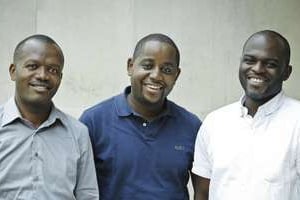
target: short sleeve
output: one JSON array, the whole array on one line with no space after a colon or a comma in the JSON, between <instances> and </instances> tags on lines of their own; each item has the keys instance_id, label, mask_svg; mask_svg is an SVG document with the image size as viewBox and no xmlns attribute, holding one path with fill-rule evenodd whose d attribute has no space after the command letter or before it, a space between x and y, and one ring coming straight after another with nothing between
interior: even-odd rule
<instances>
[{"instance_id":1,"label":"short sleeve","mask_svg":"<svg viewBox=\"0 0 300 200\"><path fill-rule=\"evenodd\" d=\"M192 171L195 174L202 177L210 179L211 175L212 168L211 159L209 158L208 147L208 138L207 125L205 119L197 135L195 146L194 159Z\"/></svg>"}]
</instances>

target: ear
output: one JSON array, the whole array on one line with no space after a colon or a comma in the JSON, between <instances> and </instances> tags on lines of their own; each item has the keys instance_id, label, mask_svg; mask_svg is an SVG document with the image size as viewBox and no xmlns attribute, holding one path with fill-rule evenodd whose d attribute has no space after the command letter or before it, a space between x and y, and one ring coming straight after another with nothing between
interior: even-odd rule
<instances>
[{"instance_id":1,"label":"ear","mask_svg":"<svg viewBox=\"0 0 300 200\"><path fill-rule=\"evenodd\" d=\"M289 80L287 79L289 78L291 73L292 73L292 66L290 65L288 65L285 69L283 77L283 81Z\"/></svg>"},{"instance_id":2,"label":"ear","mask_svg":"<svg viewBox=\"0 0 300 200\"><path fill-rule=\"evenodd\" d=\"M127 72L128 76L131 76L133 72L133 59L132 58L128 58L127 63Z\"/></svg>"},{"instance_id":3,"label":"ear","mask_svg":"<svg viewBox=\"0 0 300 200\"><path fill-rule=\"evenodd\" d=\"M16 80L16 68L15 64L11 64L9 68L9 72L11 80L14 81Z\"/></svg>"}]
</instances>

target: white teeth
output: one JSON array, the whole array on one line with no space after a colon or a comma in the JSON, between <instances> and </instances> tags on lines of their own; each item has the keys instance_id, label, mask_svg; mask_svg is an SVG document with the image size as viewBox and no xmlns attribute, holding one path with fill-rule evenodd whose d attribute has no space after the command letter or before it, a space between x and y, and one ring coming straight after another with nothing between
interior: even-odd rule
<instances>
[{"instance_id":1,"label":"white teeth","mask_svg":"<svg viewBox=\"0 0 300 200\"><path fill-rule=\"evenodd\" d=\"M40 90L47 90L47 87L43 86L34 86L35 89Z\"/></svg>"},{"instance_id":2,"label":"white teeth","mask_svg":"<svg viewBox=\"0 0 300 200\"><path fill-rule=\"evenodd\" d=\"M251 81L259 83L261 83L265 81L263 79L255 78L250 78Z\"/></svg>"},{"instance_id":3,"label":"white teeth","mask_svg":"<svg viewBox=\"0 0 300 200\"><path fill-rule=\"evenodd\" d=\"M161 88L160 86L154 85L149 85L147 86L151 89L157 90Z\"/></svg>"}]
</instances>

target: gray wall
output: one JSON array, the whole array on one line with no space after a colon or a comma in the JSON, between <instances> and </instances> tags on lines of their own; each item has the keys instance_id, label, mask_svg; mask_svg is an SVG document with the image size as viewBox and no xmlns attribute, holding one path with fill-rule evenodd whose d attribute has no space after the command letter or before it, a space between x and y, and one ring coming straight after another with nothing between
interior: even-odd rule
<instances>
[{"instance_id":1,"label":"gray wall","mask_svg":"<svg viewBox=\"0 0 300 200\"><path fill-rule=\"evenodd\" d=\"M147 34L154 32L166 33L173 38L180 48L182 56L181 68L182 72L170 98L194 112L203 119L209 111L238 99L242 93L238 79L237 74L242 45L248 36L254 32L263 29L273 29L278 31L288 38L291 44L292 52L291 62L294 67L291 78L285 83L286 93L300 100L298 89L300 73L299 67L300 63L300 39L299 12L300 4L299 0L168 0L57 0L0 0L0 88L2 92L0 104L13 95L14 85L8 76L8 67L11 61L14 47L22 38L35 33L41 33L50 35L62 46L66 59L62 84L55 98L56 104L62 109L77 117L78 117L85 108L120 92L129 82L126 72L126 62L132 51L137 40Z\"/></svg>"},{"instance_id":2,"label":"gray wall","mask_svg":"<svg viewBox=\"0 0 300 200\"><path fill-rule=\"evenodd\" d=\"M137 40L148 33L159 32L167 34L175 40L181 50L182 60L181 64L182 72L170 98L194 112L203 119L209 111L238 99L242 93L238 79L237 74L242 45L249 35L261 29L273 29L279 31L290 41L292 52L291 62L294 67L292 75L285 85L286 93L300 100L300 95L298 87L300 83L300 55L300 28L299 24L300 14L300 0L150 0L25 0L0 0L0 88L1 92L0 103L4 102L14 94L14 84L9 78L8 67L12 59L13 49L18 42L27 36L36 33L48 34L60 44L65 54L66 60L62 84L55 98L55 102L60 108L78 118L83 109L122 91L129 82L126 71L126 62L132 51Z\"/></svg>"}]
</instances>

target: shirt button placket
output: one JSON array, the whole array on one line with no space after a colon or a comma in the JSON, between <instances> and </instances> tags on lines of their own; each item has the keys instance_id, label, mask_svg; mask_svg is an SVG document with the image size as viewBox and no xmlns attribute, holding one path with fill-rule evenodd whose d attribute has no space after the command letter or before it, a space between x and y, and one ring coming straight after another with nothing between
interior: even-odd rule
<instances>
[{"instance_id":1,"label":"shirt button placket","mask_svg":"<svg viewBox=\"0 0 300 200\"><path fill-rule=\"evenodd\" d=\"M38 170L39 168L39 156L38 152L37 135L37 131L35 131L32 136L32 159L33 161L32 166L33 172L32 176L33 180L33 194L32 199L36 200L37 199L38 191L39 172Z\"/></svg>"}]
</instances>

